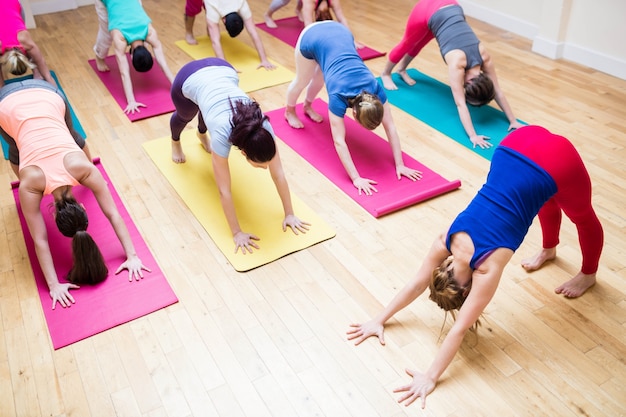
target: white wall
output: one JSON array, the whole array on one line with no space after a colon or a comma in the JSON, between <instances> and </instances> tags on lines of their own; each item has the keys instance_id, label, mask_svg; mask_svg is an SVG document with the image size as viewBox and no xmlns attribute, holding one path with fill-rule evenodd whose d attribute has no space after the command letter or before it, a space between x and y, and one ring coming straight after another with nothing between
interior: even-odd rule
<instances>
[{"instance_id":1,"label":"white wall","mask_svg":"<svg viewBox=\"0 0 626 417\"><path fill-rule=\"evenodd\" d=\"M533 52L555 59L563 58L626 80L626 0L527 0L523 1L513 0L458 0L465 10L466 15L533 40Z\"/></svg>"}]
</instances>

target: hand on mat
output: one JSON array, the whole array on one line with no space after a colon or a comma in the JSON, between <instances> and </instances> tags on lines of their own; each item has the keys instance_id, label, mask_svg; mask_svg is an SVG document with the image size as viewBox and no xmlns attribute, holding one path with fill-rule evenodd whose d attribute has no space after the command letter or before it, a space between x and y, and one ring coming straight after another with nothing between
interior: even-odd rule
<instances>
[{"instance_id":1,"label":"hand on mat","mask_svg":"<svg viewBox=\"0 0 626 417\"><path fill-rule=\"evenodd\" d=\"M123 270L128 270L128 278L130 283L134 279L138 281L143 278L143 271L151 272L151 270L142 264L141 260L136 256L128 258L128 259L117 268L115 275L119 274Z\"/></svg>"},{"instance_id":2,"label":"hand on mat","mask_svg":"<svg viewBox=\"0 0 626 417\"><path fill-rule=\"evenodd\" d=\"M476 135L471 137L470 138L470 139L473 144L474 149L477 145L478 146L482 149L486 149L491 147L494 146L490 143L485 141L490 140L490 137L489 137L482 135Z\"/></svg>"},{"instance_id":3,"label":"hand on mat","mask_svg":"<svg viewBox=\"0 0 626 417\"><path fill-rule=\"evenodd\" d=\"M411 404L417 399L421 397L422 409L425 408L425 401L427 396L434 390L436 383L432 379L421 373L406 369L406 373L414 379L411 384L394 389L394 393L405 392L405 394L399 398L398 403L404 402L405 406L409 406Z\"/></svg>"},{"instance_id":4,"label":"hand on mat","mask_svg":"<svg viewBox=\"0 0 626 417\"><path fill-rule=\"evenodd\" d=\"M236 246L235 249L235 255L241 247L241 252L245 255L247 250L249 253L253 253L252 247L253 248L259 249L259 246L253 240L261 240L257 236L241 231L236 233L234 237L234 241Z\"/></svg>"},{"instance_id":5,"label":"hand on mat","mask_svg":"<svg viewBox=\"0 0 626 417\"><path fill-rule=\"evenodd\" d=\"M360 42L356 41L354 42L355 46L356 49L360 49L364 48L365 45Z\"/></svg>"},{"instance_id":6,"label":"hand on mat","mask_svg":"<svg viewBox=\"0 0 626 417\"><path fill-rule=\"evenodd\" d=\"M267 70L275 70L276 68L276 66L270 62L266 60L264 61L262 61L257 67L257 69L264 68Z\"/></svg>"},{"instance_id":7,"label":"hand on mat","mask_svg":"<svg viewBox=\"0 0 626 417\"><path fill-rule=\"evenodd\" d=\"M523 127L524 125L520 123L516 120L516 121L510 124L508 130L509 131Z\"/></svg>"},{"instance_id":8,"label":"hand on mat","mask_svg":"<svg viewBox=\"0 0 626 417\"><path fill-rule=\"evenodd\" d=\"M414 181L420 180L422 177L422 172L414 169L409 168L403 165L403 166L396 167L396 171L398 180L400 180L402 176L404 176Z\"/></svg>"},{"instance_id":9,"label":"hand on mat","mask_svg":"<svg viewBox=\"0 0 626 417\"><path fill-rule=\"evenodd\" d=\"M71 289L76 289L80 288L79 286L71 283L59 283L50 288L50 296L52 299L52 309L55 309L57 302L63 307L70 307L75 301L69 291Z\"/></svg>"},{"instance_id":10,"label":"hand on mat","mask_svg":"<svg viewBox=\"0 0 626 417\"><path fill-rule=\"evenodd\" d=\"M381 345L385 345L384 334L384 326L381 324L371 320L363 324L350 324L351 329L345 333L348 335L347 340L355 340L355 346L358 345L368 338L372 336L377 336Z\"/></svg>"},{"instance_id":11,"label":"hand on mat","mask_svg":"<svg viewBox=\"0 0 626 417\"><path fill-rule=\"evenodd\" d=\"M134 102L129 102L127 106L124 110L125 115L126 114L134 114L135 112L139 113L140 112L139 107L144 107L145 109L146 105L145 104L133 101Z\"/></svg>"},{"instance_id":12,"label":"hand on mat","mask_svg":"<svg viewBox=\"0 0 626 417\"><path fill-rule=\"evenodd\" d=\"M306 233L308 231L310 224L301 220L297 217L292 214L287 216L286 216L283 222L283 231L286 231L287 227L291 228L294 234L298 235L298 230L302 233Z\"/></svg>"},{"instance_id":13,"label":"hand on mat","mask_svg":"<svg viewBox=\"0 0 626 417\"><path fill-rule=\"evenodd\" d=\"M363 192L367 195L372 195L373 192L379 192L373 185L378 183L373 180L359 177L353 181L353 185L358 189L360 196Z\"/></svg>"}]
</instances>

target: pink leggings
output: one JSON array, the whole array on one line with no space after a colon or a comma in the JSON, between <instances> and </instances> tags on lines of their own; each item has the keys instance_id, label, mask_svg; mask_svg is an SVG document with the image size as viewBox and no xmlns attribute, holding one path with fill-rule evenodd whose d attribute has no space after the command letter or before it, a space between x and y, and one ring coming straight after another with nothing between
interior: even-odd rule
<instances>
[{"instance_id":1,"label":"pink leggings","mask_svg":"<svg viewBox=\"0 0 626 417\"><path fill-rule=\"evenodd\" d=\"M412 10L409 16L403 38L389 53L389 59L392 63L396 64L407 54L412 57L416 57L423 47L435 37L428 27L428 22L433 14L438 10L445 6L454 5L458 4L456 0L419 0Z\"/></svg>"},{"instance_id":2,"label":"pink leggings","mask_svg":"<svg viewBox=\"0 0 626 417\"><path fill-rule=\"evenodd\" d=\"M603 244L603 230L600 222L592 206L592 187L589 175L580 156L570 141L561 136L555 135L540 126L525 126L509 134L500 144L515 150L526 156L548 172L557 185L557 193L545 203L538 214L542 230L544 248L552 248L558 246L560 228L562 216L561 209L577 228L582 254L582 265L581 272L585 274L592 274L597 271Z\"/></svg>"}]
</instances>

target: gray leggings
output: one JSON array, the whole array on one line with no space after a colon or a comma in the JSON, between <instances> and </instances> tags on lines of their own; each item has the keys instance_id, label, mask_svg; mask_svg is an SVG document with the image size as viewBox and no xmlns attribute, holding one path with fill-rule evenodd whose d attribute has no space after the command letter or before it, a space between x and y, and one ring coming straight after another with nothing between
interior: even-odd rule
<instances>
[{"instance_id":1,"label":"gray leggings","mask_svg":"<svg viewBox=\"0 0 626 417\"><path fill-rule=\"evenodd\" d=\"M291 0L272 0L268 10L269 14L273 13L279 9L287 5ZM297 7L300 8L302 7L302 0L298 0L298 4Z\"/></svg>"}]
</instances>

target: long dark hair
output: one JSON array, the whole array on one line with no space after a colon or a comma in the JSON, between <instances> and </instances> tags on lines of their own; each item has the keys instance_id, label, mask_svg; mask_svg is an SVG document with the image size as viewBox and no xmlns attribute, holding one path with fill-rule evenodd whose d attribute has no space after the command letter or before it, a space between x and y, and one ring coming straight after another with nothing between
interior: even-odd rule
<instances>
[{"instance_id":1,"label":"long dark hair","mask_svg":"<svg viewBox=\"0 0 626 417\"><path fill-rule=\"evenodd\" d=\"M72 251L73 265L67 276L68 281L75 284L96 284L102 282L108 275L108 269L104 261L103 256L96 243L87 231L88 223L88 218L85 209L66 190L59 200L55 201L55 206L56 214L55 219L58 229L64 236L72 238Z\"/></svg>"},{"instance_id":2,"label":"long dark hair","mask_svg":"<svg viewBox=\"0 0 626 417\"><path fill-rule=\"evenodd\" d=\"M232 129L229 140L234 145L243 151L248 159L254 162L262 163L270 161L276 155L276 147L274 139L271 133L263 127L263 123L270 118L263 114L257 101L248 101L238 100L230 103L232 111L231 125Z\"/></svg>"}]
</instances>

